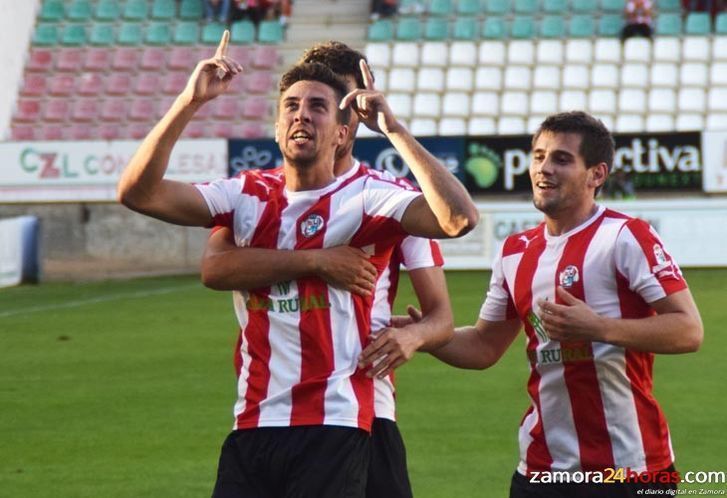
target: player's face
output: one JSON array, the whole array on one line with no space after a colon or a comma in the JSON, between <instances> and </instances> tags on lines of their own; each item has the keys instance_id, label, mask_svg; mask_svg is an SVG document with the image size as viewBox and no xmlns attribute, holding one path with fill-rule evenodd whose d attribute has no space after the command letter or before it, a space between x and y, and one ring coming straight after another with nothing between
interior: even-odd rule
<instances>
[{"instance_id":1,"label":"player's face","mask_svg":"<svg viewBox=\"0 0 727 498\"><path fill-rule=\"evenodd\" d=\"M327 85L316 81L299 81L292 85L280 98L278 117L275 133L283 156L294 165L303 166L311 165L322 158L332 157L338 147L345 142L347 127L338 123L337 116L339 103L335 91Z\"/></svg>"},{"instance_id":2,"label":"player's face","mask_svg":"<svg viewBox=\"0 0 727 498\"><path fill-rule=\"evenodd\" d=\"M592 203L594 190L592 179L592 169L587 168L584 159L580 154L581 135L571 133L561 133L541 132L533 148L530 172L533 191L533 200L535 207L550 217L557 218L573 213L580 213L583 207Z\"/></svg>"}]
</instances>

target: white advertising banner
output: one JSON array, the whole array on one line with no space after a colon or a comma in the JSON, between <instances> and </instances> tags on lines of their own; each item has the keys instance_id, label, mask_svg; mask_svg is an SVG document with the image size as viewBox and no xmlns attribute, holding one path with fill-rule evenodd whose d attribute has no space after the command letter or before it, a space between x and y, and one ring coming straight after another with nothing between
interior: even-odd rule
<instances>
[{"instance_id":1,"label":"white advertising banner","mask_svg":"<svg viewBox=\"0 0 727 498\"><path fill-rule=\"evenodd\" d=\"M702 132L703 175L703 191L713 193L727 192L727 131L718 132Z\"/></svg>"},{"instance_id":2,"label":"white advertising banner","mask_svg":"<svg viewBox=\"0 0 727 498\"><path fill-rule=\"evenodd\" d=\"M115 199L116 184L123 169L139 145L138 141L83 141L79 142L26 142L0 143L0 203L15 202L90 201L111 201ZM201 140L181 140L176 144L171 156L167 173L168 178L188 182L203 182L227 176L227 141L223 139L205 139Z\"/></svg>"},{"instance_id":3,"label":"white advertising banner","mask_svg":"<svg viewBox=\"0 0 727 498\"><path fill-rule=\"evenodd\" d=\"M607 207L648 221L659 233L668 251L681 267L726 267L727 261L727 199L684 199L686 200L612 201L603 202ZM446 269L490 269L493 258L507 236L538 225L543 219L542 214L534 208L532 203L478 203L481 216L480 225L464 238L444 241L442 245Z\"/></svg>"}]
</instances>

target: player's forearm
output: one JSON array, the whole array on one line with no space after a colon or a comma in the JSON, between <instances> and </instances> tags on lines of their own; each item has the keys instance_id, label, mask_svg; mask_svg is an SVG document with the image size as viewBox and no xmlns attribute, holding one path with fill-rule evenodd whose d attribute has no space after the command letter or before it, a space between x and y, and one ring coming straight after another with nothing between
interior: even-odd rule
<instances>
[{"instance_id":1,"label":"player's forearm","mask_svg":"<svg viewBox=\"0 0 727 498\"><path fill-rule=\"evenodd\" d=\"M315 251L309 250L283 250L252 248L246 247L211 253L207 251L203 258L201 268L201 277L204 285L215 290L247 290L267 287L273 284L313 275L317 269L317 261Z\"/></svg>"},{"instance_id":2,"label":"player's forearm","mask_svg":"<svg viewBox=\"0 0 727 498\"><path fill-rule=\"evenodd\" d=\"M451 237L458 237L472 230L479 220L479 214L475 205L464 187L456 178L403 127L397 127L386 135L404 160L410 167L416 178L428 204L445 235Z\"/></svg>"},{"instance_id":3,"label":"player's forearm","mask_svg":"<svg viewBox=\"0 0 727 498\"><path fill-rule=\"evenodd\" d=\"M662 354L673 354L693 352L698 350L703 340L703 330L701 319L686 312L672 312L639 319L621 319L603 318L601 336L604 342L632 350Z\"/></svg>"},{"instance_id":4,"label":"player's forearm","mask_svg":"<svg viewBox=\"0 0 727 498\"><path fill-rule=\"evenodd\" d=\"M186 126L192 118L200 104L190 102L187 97L180 96L175 101L172 106L146 137L124 170L117 186L117 197L119 201L131 209L138 211L148 211L155 202L159 202L159 193L162 189L163 178L167 168L172 149Z\"/></svg>"},{"instance_id":5,"label":"player's forearm","mask_svg":"<svg viewBox=\"0 0 727 498\"><path fill-rule=\"evenodd\" d=\"M445 363L459 368L468 369L486 369L493 365L499 358L487 346L480 338L476 328L472 326L456 328L454 334L450 341L444 345L436 349L429 351L429 353Z\"/></svg>"},{"instance_id":6,"label":"player's forearm","mask_svg":"<svg viewBox=\"0 0 727 498\"><path fill-rule=\"evenodd\" d=\"M421 321L407 326L419 337L420 343L417 350L424 352L430 352L445 345L452 339L454 332L453 318L449 306L441 306L436 309L425 313Z\"/></svg>"}]
</instances>

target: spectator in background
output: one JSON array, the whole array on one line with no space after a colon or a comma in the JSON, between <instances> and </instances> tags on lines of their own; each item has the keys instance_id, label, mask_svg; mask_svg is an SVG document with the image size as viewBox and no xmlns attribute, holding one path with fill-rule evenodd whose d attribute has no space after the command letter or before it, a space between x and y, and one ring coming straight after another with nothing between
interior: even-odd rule
<instances>
[{"instance_id":1,"label":"spectator in background","mask_svg":"<svg viewBox=\"0 0 727 498\"><path fill-rule=\"evenodd\" d=\"M653 30L652 31L653 4L651 0L628 0L625 5L624 14L626 23L622 31L621 40L624 41L629 37L636 36L651 38Z\"/></svg>"},{"instance_id":2,"label":"spectator in background","mask_svg":"<svg viewBox=\"0 0 727 498\"><path fill-rule=\"evenodd\" d=\"M398 11L398 0L372 0L371 15L371 20L377 20L382 17L390 17L396 15Z\"/></svg>"},{"instance_id":3,"label":"spectator in background","mask_svg":"<svg viewBox=\"0 0 727 498\"><path fill-rule=\"evenodd\" d=\"M263 0L234 0L234 9L232 13L232 22L239 20L248 19L253 22L257 26L266 17L266 13L269 7L268 3Z\"/></svg>"},{"instance_id":4,"label":"spectator in background","mask_svg":"<svg viewBox=\"0 0 727 498\"><path fill-rule=\"evenodd\" d=\"M205 20L208 22L212 22L216 16L217 20L221 23L227 23L230 11L230 0L202 0L204 10Z\"/></svg>"}]
</instances>

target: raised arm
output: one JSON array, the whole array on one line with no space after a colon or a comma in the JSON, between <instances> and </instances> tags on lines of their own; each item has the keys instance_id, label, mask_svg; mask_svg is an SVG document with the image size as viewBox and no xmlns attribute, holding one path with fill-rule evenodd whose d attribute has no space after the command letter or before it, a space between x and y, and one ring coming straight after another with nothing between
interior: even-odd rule
<instances>
[{"instance_id":1,"label":"raised arm","mask_svg":"<svg viewBox=\"0 0 727 498\"><path fill-rule=\"evenodd\" d=\"M477 224L479 217L477 209L465 188L441 163L422 146L394 116L383 94L375 90L372 76L366 63L362 60L360 64L366 88L353 90L341 101L341 109L355 103L354 109L366 125L384 133L411 169L424 195L422 199L413 201L402 218L402 225L408 233L429 238L459 237L470 231Z\"/></svg>"},{"instance_id":2,"label":"raised arm","mask_svg":"<svg viewBox=\"0 0 727 498\"><path fill-rule=\"evenodd\" d=\"M377 274L376 268L368 260L369 256L360 249L346 246L315 250L283 250L239 247L234 243L232 231L227 228L219 228L208 239L201 265L201 277L204 285L215 290L246 290L270 286L276 283L309 276L317 276L334 286L365 296L370 295L374 288Z\"/></svg>"},{"instance_id":3,"label":"raised arm","mask_svg":"<svg viewBox=\"0 0 727 498\"><path fill-rule=\"evenodd\" d=\"M214 56L198 63L182 93L177 97L169 110L145 138L121 175L117 188L117 199L130 209L168 222L182 225L207 226L212 220L205 200L192 184L164 179L172 149L185 127L202 104L224 93L234 75L242 72L242 66L227 57L229 31L225 31Z\"/></svg>"}]
</instances>

